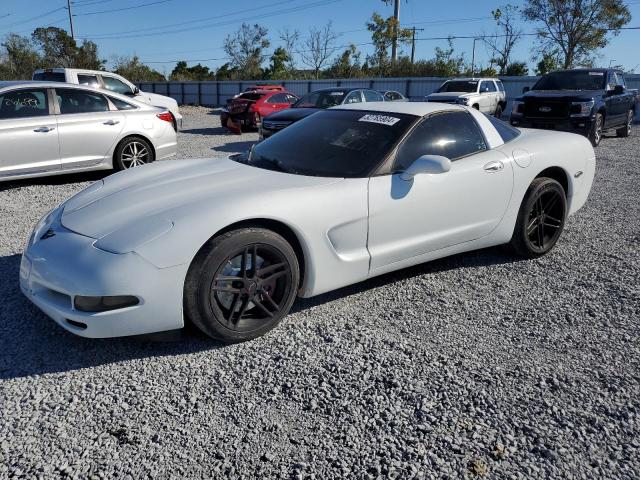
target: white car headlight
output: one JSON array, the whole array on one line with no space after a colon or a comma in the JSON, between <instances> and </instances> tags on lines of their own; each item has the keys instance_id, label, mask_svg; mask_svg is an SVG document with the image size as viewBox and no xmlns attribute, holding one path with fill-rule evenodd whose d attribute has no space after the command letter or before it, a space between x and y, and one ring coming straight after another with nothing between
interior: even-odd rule
<instances>
[{"instance_id":1,"label":"white car headlight","mask_svg":"<svg viewBox=\"0 0 640 480\"><path fill-rule=\"evenodd\" d=\"M595 103L594 100L582 102L571 102L571 117L580 117L589 116L593 107Z\"/></svg>"}]
</instances>

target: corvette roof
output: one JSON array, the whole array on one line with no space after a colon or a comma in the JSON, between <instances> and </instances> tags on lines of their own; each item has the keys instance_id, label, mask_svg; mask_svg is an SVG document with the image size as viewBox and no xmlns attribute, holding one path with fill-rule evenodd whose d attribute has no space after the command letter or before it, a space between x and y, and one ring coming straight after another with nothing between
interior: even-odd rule
<instances>
[{"instance_id":1,"label":"corvette roof","mask_svg":"<svg viewBox=\"0 0 640 480\"><path fill-rule=\"evenodd\" d=\"M389 113L401 113L422 116L441 111L464 110L464 108L458 105L433 102L368 102L364 103L356 103L332 107L332 109L351 110L373 111Z\"/></svg>"}]
</instances>

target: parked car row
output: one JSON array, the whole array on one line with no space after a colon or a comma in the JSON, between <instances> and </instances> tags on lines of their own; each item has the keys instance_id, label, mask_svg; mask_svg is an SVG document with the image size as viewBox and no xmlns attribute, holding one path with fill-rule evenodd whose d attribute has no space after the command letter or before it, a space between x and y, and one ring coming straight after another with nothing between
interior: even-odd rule
<instances>
[{"instance_id":1,"label":"parked car row","mask_svg":"<svg viewBox=\"0 0 640 480\"><path fill-rule=\"evenodd\" d=\"M124 170L175 155L177 148L175 117L169 110L155 107L114 91L53 81L33 81L29 82L0 82L0 180L6 180L81 171L107 169Z\"/></svg>"}]
</instances>

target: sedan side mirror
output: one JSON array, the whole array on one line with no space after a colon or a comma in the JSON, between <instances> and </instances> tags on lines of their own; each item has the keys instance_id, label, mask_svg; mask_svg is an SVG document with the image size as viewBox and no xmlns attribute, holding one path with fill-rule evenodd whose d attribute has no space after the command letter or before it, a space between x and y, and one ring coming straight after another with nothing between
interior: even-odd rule
<instances>
[{"instance_id":1,"label":"sedan side mirror","mask_svg":"<svg viewBox=\"0 0 640 480\"><path fill-rule=\"evenodd\" d=\"M135 86L133 91L134 95L139 95L140 93L140 89L136 86Z\"/></svg>"},{"instance_id":2,"label":"sedan side mirror","mask_svg":"<svg viewBox=\"0 0 640 480\"><path fill-rule=\"evenodd\" d=\"M423 155L413 162L400 176L404 181L410 181L415 176L419 174L439 174L448 172L451 168L451 160L446 157L438 155Z\"/></svg>"},{"instance_id":3,"label":"sedan side mirror","mask_svg":"<svg viewBox=\"0 0 640 480\"><path fill-rule=\"evenodd\" d=\"M526 92L530 91L530 87L529 86L525 86L524 88L523 86L522 93L526 93Z\"/></svg>"}]
</instances>

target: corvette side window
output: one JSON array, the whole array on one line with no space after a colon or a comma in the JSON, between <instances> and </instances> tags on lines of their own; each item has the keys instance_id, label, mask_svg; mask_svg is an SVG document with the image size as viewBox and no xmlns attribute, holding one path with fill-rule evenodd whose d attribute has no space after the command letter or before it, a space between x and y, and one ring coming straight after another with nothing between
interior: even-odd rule
<instances>
[{"instance_id":1,"label":"corvette side window","mask_svg":"<svg viewBox=\"0 0 640 480\"><path fill-rule=\"evenodd\" d=\"M429 154L445 156L453 161L463 157L486 150L487 148L484 138L473 118L467 112L446 112L430 116L421 122L399 148L394 167L395 172L406 170L418 157Z\"/></svg>"}]
</instances>

